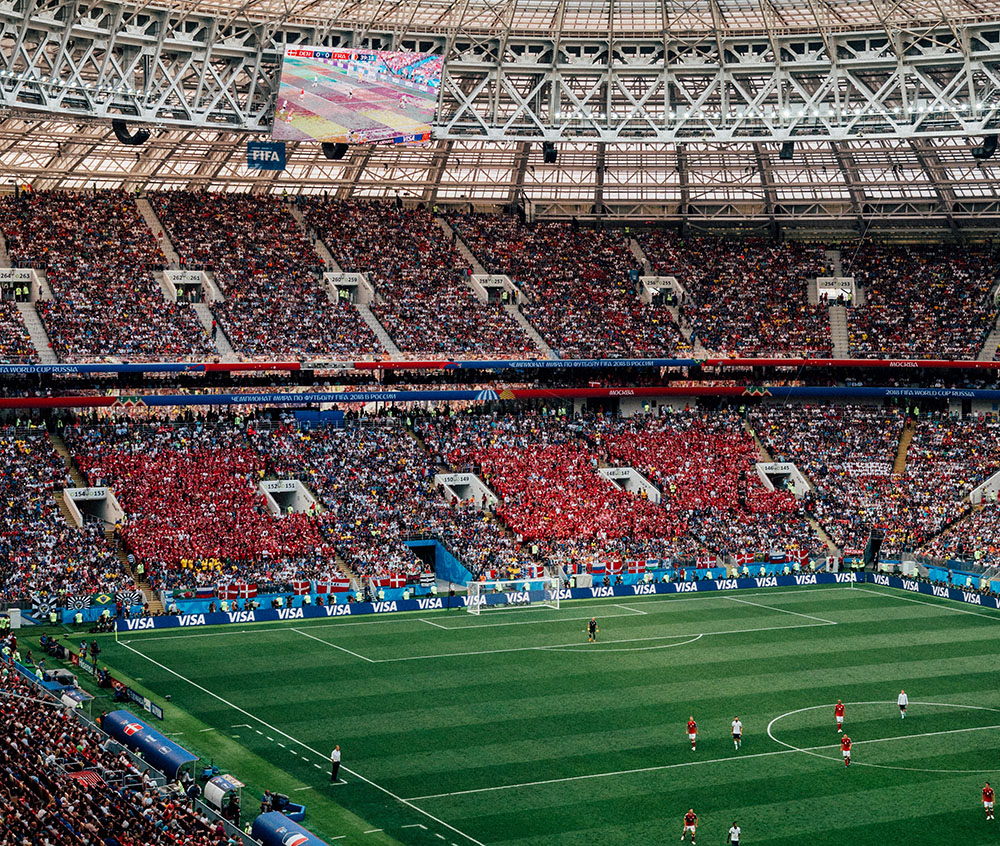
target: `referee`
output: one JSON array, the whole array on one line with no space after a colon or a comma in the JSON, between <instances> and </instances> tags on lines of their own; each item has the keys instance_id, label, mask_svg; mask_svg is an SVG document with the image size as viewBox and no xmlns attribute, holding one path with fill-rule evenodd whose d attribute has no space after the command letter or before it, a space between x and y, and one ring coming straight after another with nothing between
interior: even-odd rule
<instances>
[{"instance_id":1,"label":"referee","mask_svg":"<svg viewBox=\"0 0 1000 846\"><path fill-rule=\"evenodd\" d=\"M731 828L729 830L727 840L727 844L732 844L732 846L739 846L740 840L741 830L736 821L734 821Z\"/></svg>"}]
</instances>

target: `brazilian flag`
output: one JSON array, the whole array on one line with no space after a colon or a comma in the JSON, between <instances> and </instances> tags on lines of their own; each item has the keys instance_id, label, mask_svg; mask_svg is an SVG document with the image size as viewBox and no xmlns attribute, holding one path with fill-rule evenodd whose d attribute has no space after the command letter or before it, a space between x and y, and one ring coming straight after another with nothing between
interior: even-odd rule
<instances>
[{"instance_id":1,"label":"brazilian flag","mask_svg":"<svg viewBox=\"0 0 1000 846\"><path fill-rule=\"evenodd\" d=\"M114 597L107 593L101 593L93 595L93 606L114 605Z\"/></svg>"}]
</instances>

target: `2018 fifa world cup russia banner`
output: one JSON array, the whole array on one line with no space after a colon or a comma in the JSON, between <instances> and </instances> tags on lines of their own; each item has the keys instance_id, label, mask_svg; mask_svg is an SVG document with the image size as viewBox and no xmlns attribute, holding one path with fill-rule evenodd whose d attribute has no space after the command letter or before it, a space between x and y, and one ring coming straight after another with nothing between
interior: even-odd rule
<instances>
[{"instance_id":1,"label":"2018 fifa world cup russia banner","mask_svg":"<svg viewBox=\"0 0 1000 846\"><path fill-rule=\"evenodd\" d=\"M347 144L378 143L418 143L429 140L436 108L443 64L442 57L431 54L376 50L332 50L328 48L295 46L286 48L279 84L276 114L271 128L274 140L312 141Z\"/></svg>"}]
</instances>

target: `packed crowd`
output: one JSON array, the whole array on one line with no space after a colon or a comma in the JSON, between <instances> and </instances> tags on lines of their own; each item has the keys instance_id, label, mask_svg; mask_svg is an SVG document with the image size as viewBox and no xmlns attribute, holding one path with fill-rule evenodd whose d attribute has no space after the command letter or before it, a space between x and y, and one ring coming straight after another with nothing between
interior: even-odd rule
<instances>
[{"instance_id":1,"label":"packed crowd","mask_svg":"<svg viewBox=\"0 0 1000 846\"><path fill-rule=\"evenodd\" d=\"M639 266L622 231L581 229L570 223L540 223L524 226L516 218L473 214L450 216L450 223L488 271L508 275L529 300L520 309L559 357L597 357L668 356L688 348L668 307L643 304L638 294Z\"/></svg>"},{"instance_id":2,"label":"packed crowd","mask_svg":"<svg viewBox=\"0 0 1000 846\"><path fill-rule=\"evenodd\" d=\"M824 357L833 351L827 306L808 304L808 279L823 275L824 259L823 249L789 241L779 243L754 239L737 241L707 237L681 238L671 231L656 229L638 233L637 238L652 265L655 276L674 276L687 292L678 312L704 347L721 354L741 356L795 355Z\"/></svg>"},{"instance_id":3,"label":"packed crowd","mask_svg":"<svg viewBox=\"0 0 1000 846\"><path fill-rule=\"evenodd\" d=\"M874 526L886 529L882 557L896 557L902 550L915 550L925 545L968 510L968 493L1000 468L1000 446L996 438L996 427L978 418L954 419L944 414L923 415L908 419L904 411L873 406L793 407L782 409L763 405L750 413L754 428L777 460L793 461L816 485L811 510L838 547L860 552ZM905 426L912 432L903 473L893 472Z\"/></svg>"},{"instance_id":4,"label":"packed crowd","mask_svg":"<svg viewBox=\"0 0 1000 846\"><path fill-rule=\"evenodd\" d=\"M126 515L119 532L126 546L144 565L154 587L217 583L236 579L269 583L314 578L326 572L325 556L330 553L315 525L306 514L292 514L278 519L267 510L265 498L257 486L267 473L268 457L258 447L254 425L178 425L120 421L102 425L66 427L65 437L77 464L92 485L111 485Z\"/></svg>"},{"instance_id":5,"label":"packed crowd","mask_svg":"<svg viewBox=\"0 0 1000 846\"><path fill-rule=\"evenodd\" d=\"M163 254L131 197L123 192L81 193L44 192L0 198L0 223L13 265L44 269L54 300L35 303L55 352L63 361L95 361L115 358L134 361L204 359L213 355L214 347L188 304L167 302L153 274L167 265Z\"/></svg>"},{"instance_id":6,"label":"packed crowd","mask_svg":"<svg viewBox=\"0 0 1000 846\"><path fill-rule=\"evenodd\" d=\"M23 319L14 302L0 302L0 361L14 363L36 363L40 360L32 343Z\"/></svg>"},{"instance_id":7,"label":"packed crowd","mask_svg":"<svg viewBox=\"0 0 1000 846\"><path fill-rule=\"evenodd\" d=\"M843 251L845 273L852 276L865 290L864 306L849 310L848 323L851 353L856 357L891 358L975 359L997 318L997 309L989 296L997 275L995 250L980 247L944 246L894 246L868 242L857 248Z\"/></svg>"},{"instance_id":8,"label":"packed crowd","mask_svg":"<svg viewBox=\"0 0 1000 846\"><path fill-rule=\"evenodd\" d=\"M518 572L531 563L530 557L498 524L493 515L481 509L482 503L448 502L433 480L438 468L397 418L379 422L361 423L340 429L321 429L305 433L289 427L276 433L270 447L278 475L298 477L317 493L327 512L317 521L321 532L352 570L362 577L418 573L426 568L404 542L409 539L436 538L475 576L485 570Z\"/></svg>"},{"instance_id":9,"label":"packed crowd","mask_svg":"<svg viewBox=\"0 0 1000 846\"><path fill-rule=\"evenodd\" d=\"M983 501L981 508L976 508L964 519L958 521L923 545L919 551L939 558L972 561L982 566L995 567L1000 563L1000 508L995 497Z\"/></svg>"},{"instance_id":10,"label":"packed crowd","mask_svg":"<svg viewBox=\"0 0 1000 846\"><path fill-rule=\"evenodd\" d=\"M767 489L756 471L759 449L738 415L731 411L703 412L696 410L670 413L660 417L608 418L595 420L587 429L588 435L600 449L601 456L617 466L633 466L662 490L661 506L672 514L681 514L689 532L704 548L722 554L786 552L794 548L816 553L822 547L792 493Z\"/></svg>"},{"instance_id":11,"label":"packed crowd","mask_svg":"<svg viewBox=\"0 0 1000 846\"><path fill-rule=\"evenodd\" d=\"M0 526L0 600L23 599L39 593L58 599L79 594L103 591L111 594L132 584L106 540L101 523L86 523L82 528L69 524L57 506L55 495L72 484L63 461L51 444L44 429L6 426L0 428Z\"/></svg>"},{"instance_id":12,"label":"packed crowd","mask_svg":"<svg viewBox=\"0 0 1000 846\"><path fill-rule=\"evenodd\" d=\"M341 300L331 301L321 282L324 265L285 203L268 195L170 192L151 195L150 201L186 268L211 271L226 300L210 307L233 348L246 358L269 359L334 356L353 358L369 356L380 348L374 335L351 303Z\"/></svg>"},{"instance_id":13,"label":"packed crowd","mask_svg":"<svg viewBox=\"0 0 1000 846\"><path fill-rule=\"evenodd\" d=\"M533 343L500 305L479 302L466 280L470 268L434 221L433 214L423 209L407 209L384 203L340 202L312 198L303 205L305 217L345 271L367 273L377 295L370 307L402 352L433 356L473 355L486 357L523 356L538 354Z\"/></svg>"},{"instance_id":14,"label":"packed crowd","mask_svg":"<svg viewBox=\"0 0 1000 846\"><path fill-rule=\"evenodd\" d=\"M468 414L419 419L415 428L430 450L456 470L474 470L500 498L495 512L523 540L538 546L539 554L558 563L581 562L616 555L626 558L662 558L680 546L689 546L685 515L671 513L641 495L628 492L598 474L598 456L582 436L585 428L562 417L526 413L518 414Z\"/></svg>"},{"instance_id":15,"label":"packed crowd","mask_svg":"<svg viewBox=\"0 0 1000 846\"><path fill-rule=\"evenodd\" d=\"M177 789L159 788L146 768L141 769L102 733L86 726L14 669L4 665L0 679L0 755L5 763L0 772L0 789L6 800L0 819L0 842L14 846L97 846L101 844L147 844L157 846L236 846L237 840L229 836L221 823L196 810Z\"/></svg>"}]
</instances>

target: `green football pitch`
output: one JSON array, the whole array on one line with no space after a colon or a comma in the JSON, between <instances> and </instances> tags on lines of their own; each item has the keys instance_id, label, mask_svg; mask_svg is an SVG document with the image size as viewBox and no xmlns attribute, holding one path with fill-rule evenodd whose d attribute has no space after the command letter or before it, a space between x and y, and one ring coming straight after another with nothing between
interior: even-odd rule
<instances>
[{"instance_id":1,"label":"green football pitch","mask_svg":"<svg viewBox=\"0 0 1000 846\"><path fill-rule=\"evenodd\" d=\"M248 782L247 811L265 786L286 793L309 808L304 825L333 844L556 844L617 846L679 842L682 814L692 806L699 815L698 843L723 844L734 819L743 827L743 844L782 846L864 844L997 843L1000 826L985 821L979 793L985 781L1000 780L1000 614L882 588L829 587L568 602L559 609L497 609L477 617L460 610L128 634L103 640L105 662L161 702L171 694L162 731ZM853 765L843 766L833 710L838 697L846 704L846 729L854 741ZM328 758L334 743L343 749L342 784L331 785ZM734 750L730 723L736 715L744 722L743 749ZM588 644L584 626L592 614L600 624L599 643ZM690 715L699 723L697 750L692 751L685 729ZM900 719L895 697L905 687L911 701L906 719Z\"/></svg>"}]
</instances>

